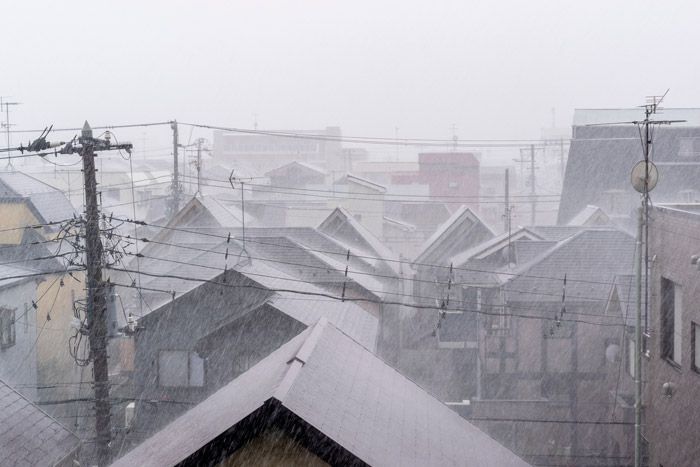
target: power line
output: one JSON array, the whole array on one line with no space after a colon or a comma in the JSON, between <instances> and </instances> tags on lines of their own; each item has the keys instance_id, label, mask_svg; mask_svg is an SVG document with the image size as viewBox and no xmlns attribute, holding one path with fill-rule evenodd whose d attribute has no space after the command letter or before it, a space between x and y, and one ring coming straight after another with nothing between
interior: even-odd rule
<instances>
[{"instance_id":1,"label":"power line","mask_svg":"<svg viewBox=\"0 0 700 467\"><path fill-rule=\"evenodd\" d=\"M262 286L230 284L217 281L214 279L205 279L188 277L171 274L158 274L141 271L141 274L152 277L176 279L190 282L207 283L228 288L249 289L259 290L278 293L282 292L307 296L323 297L337 301L347 301L388 305L397 305L417 309L424 309L435 311L437 307L434 305L409 304L388 300L380 300L367 298L349 297L342 298L328 293L314 292L280 288L273 288ZM591 325L617 327L624 326L624 323L596 323L583 320L573 319L567 319L561 321L582 323ZM497 316L503 316L507 314L503 313L494 313L478 310L458 309L449 309L453 311L471 312L484 315ZM532 319L549 320L549 317L508 313L507 316L509 316ZM123 268L106 267L111 270L136 273L136 271ZM150 289L152 290L172 295L173 291ZM131 285L112 283L118 286L134 288L136 285ZM611 317L599 316L602 318L609 318Z\"/></svg>"}]
</instances>

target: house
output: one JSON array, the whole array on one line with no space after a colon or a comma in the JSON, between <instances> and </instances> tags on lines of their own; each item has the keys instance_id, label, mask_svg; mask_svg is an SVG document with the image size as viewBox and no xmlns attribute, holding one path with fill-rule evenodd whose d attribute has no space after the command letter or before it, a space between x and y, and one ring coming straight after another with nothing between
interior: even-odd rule
<instances>
[{"instance_id":1,"label":"house","mask_svg":"<svg viewBox=\"0 0 700 467\"><path fill-rule=\"evenodd\" d=\"M24 228L29 226L40 225L42 235L46 238L54 237L60 227L57 223L72 219L76 211L62 192L21 172L0 172L0 216L2 228L0 235L0 243L10 244L17 243L21 240Z\"/></svg>"},{"instance_id":2,"label":"house","mask_svg":"<svg viewBox=\"0 0 700 467\"><path fill-rule=\"evenodd\" d=\"M468 406L454 405L458 411L535 465L555 460L575 465L586 465L591 458L631 457L630 444L619 444L618 439L628 439L631 427L629 420L611 419L611 407L617 403L616 385L620 368L619 351L624 336L625 322L618 313L609 313L606 306L612 285L617 276L632 273L635 250L635 240L624 232L611 228L591 228L579 229L572 235L569 228L528 228L515 230L517 240L502 238L480 251L474 250L466 261L454 259L453 280L458 291L444 311L440 323L440 340L447 340L442 336L468 336L467 344L476 340L479 354L477 361L477 389ZM626 429L626 436L613 436L622 428ZM447 335L449 326L457 328Z\"/></svg>"},{"instance_id":3,"label":"house","mask_svg":"<svg viewBox=\"0 0 700 467\"><path fill-rule=\"evenodd\" d=\"M695 304L700 296L700 288L698 264L698 233L700 226L700 206L696 204L657 204L649 212L649 252L651 263L649 282L650 292L650 306L649 327L651 331L648 357L644 359L646 364L645 383L643 392L644 422L643 435L649 441L650 465L692 465L697 463L700 443L700 433L694 429L677 430L673 427L691 427L698 416L700 409L697 402L700 397L700 314Z\"/></svg>"},{"instance_id":4,"label":"house","mask_svg":"<svg viewBox=\"0 0 700 467\"><path fill-rule=\"evenodd\" d=\"M624 222L632 229L634 224L634 211L639 204L639 193L635 192L630 181L631 170L635 163L644 159L637 125L603 125L609 123L639 121L644 119L644 109L575 109L572 131L572 136L557 221L561 225L566 224L588 205L599 206L609 216ZM684 120L688 122L654 127L651 149L652 156L659 173L658 182L653 192L655 203L683 203L694 202L700 198L697 181L700 176L700 109L668 109L663 110L662 120Z\"/></svg>"},{"instance_id":5,"label":"house","mask_svg":"<svg viewBox=\"0 0 700 467\"><path fill-rule=\"evenodd\" d=\"M288 465L427 466L460 465L514 467L528 464L445 406L432 396L327 321L322 320L307 329L116 462L115 467L135 465L150 466L237 464L263 465L282 464Z\"/></svg>"},{"instance_id":6,"label":"house","mask_svg":"<svg viewBox=\"0 0 700 467\"><path fill-rule=\"evenodd\" d=\"M424 301L434 296L435 288L431 283L438 278L443 279L450 265L449 260L456 255L494 237L495 233L467 206L462 206L427 240L424 246L413 261L412 266L415 271L415 275L413 291L417 301Z\"/></svg>"},{"instance_id":7,"label":"house","mask_svg":"<svg viewBox=\"0 0 700 467\"><path fill-rule=\"evenodd\" d=\"M113 354L118 353L120 384L114 386L120 399L137 401L132 429L123 441L124 450L138 443L144 434L153 433L192 405L199 402L323 316L371 350L377 347L384 285L373 277L377 271L364 260L312 229L251 229L243 239L241 230L233 230L232 241L224 229L171 229L157 242L148 242L138 262L134 261L129 269L113 275L119 294L124 297L124 316L130 313L138 317L139 329L134 336L121 339ZM133 295L130 274L140 274L140 292ZM180 400L179 405L161 401Z\"/></svg>"},{"instance_id":8,"label":"house","mask_svg":"<svg viewBox=\"0 0 700 467\"><path fill-rule=\"evenodd\" d=\"M265 176L270 179L270 186L278 188L302 188L307 185L322 185L326 182L327 174L324 170L306 162L293 161L289 163L265 173Z\"/></svg>"},{"instance_id":9,"label":"house","mask_svg":"<svg viewBox=\"0 0 700 467\"><path fill-rule=\"evenodd\" d=\"M80 440L66 428L35 405L31 401L0 379L0 466L5 467L29 466L73 467L77 465L81 444Z\"/></svg>"},{"instance_id":10,"label":"house","mask_svg":"<svg viewBox=\"0 0 700 467\"><path fill-rule=\"evenodd\" d=\"M69 375L71 381L81 381L75 363L68 350L68 343L73 334L69 320L74 314L74 304L84 296L83 271L69 271L68 264L60 258L69 258L75 253L67 243L59 240L69 227L64 223L75 218L76 211L62 192L22 172L0 172L0 261L6 268L1 272L0 284L13 286L0 291L0 306L4 306L6 316L14 314L14 325L5 328L9 333L10 327L14 328L15 344L0 352L1 366L12 365L7 372L2 372L7 381L35 402L46 403L50 401L77 398L80 384L73 386L59 386L51 384ZM75 412L71 404L47 406L47 411L57 418ZM17 361L12 355L23 352L21 361ZM31 279L23 282L14 282L15 277Z\"/></svg>"}]
</instances>

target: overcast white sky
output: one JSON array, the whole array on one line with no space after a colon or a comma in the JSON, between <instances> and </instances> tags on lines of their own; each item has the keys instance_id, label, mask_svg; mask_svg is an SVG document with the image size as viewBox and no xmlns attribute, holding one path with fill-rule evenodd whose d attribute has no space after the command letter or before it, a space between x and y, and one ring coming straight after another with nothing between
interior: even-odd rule
<instances>
[{"instance_id":1,"label":"overcast white sky","mask_svg":"<svg viewBox=\"0 0 700 467\"><path fill-rule=\"evenodd\" d=\"M1 6L0 93L24 104L12 109L11 120L19 129L77 126L87 119L94 125L112 125L176 119L182 121L251 128L256 114L260 129L309 129L340 125L345 135L394 136L397 126L401 137L450 138L453 123L461 139L539 138L540 128L552 125L552 109L556 109L556 125L570 126L573 108L628 107L643 104L645 96L671 90L665 104L670 107L700 107L700 63L695 50L700 41L700 3L675 1L380 1L130 1L106 2L94 1L7 1ZM148 130L149 138L157 139L155 130Z\"/></svg>"}]
</instances>

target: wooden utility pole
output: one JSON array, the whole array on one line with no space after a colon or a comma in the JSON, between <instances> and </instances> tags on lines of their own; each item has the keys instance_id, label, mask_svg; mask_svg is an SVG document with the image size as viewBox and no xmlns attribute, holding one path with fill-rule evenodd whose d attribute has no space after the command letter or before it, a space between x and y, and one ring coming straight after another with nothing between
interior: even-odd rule
<instances>
[{"instance_id":1,"label":"wooden utility pole","mask_svg":"<svg viewBox=\"0 0 700 467\"><path fill-rule=\"evenodd\" d=\"M507 167L505 170L505 200L504 223L504 231L509 231L510 218L509 207L510 203L509 198L509 170Z\"/></svg>"},{"instance_id":2,"label":"wooden utility pole","mask_svg":"<svg viewBox=\"0 0 700 467\"><path fill-rule=\"evenodd\" d=\"M171 128L173 131L173 147L174 167L173 178L171 188L171 197L168 203L168 217L172 218L176 215L179 209L180 201L179 167L178 166L178 150L179 146L178 139L178 130L177 121L174 119L171 123Z\"/></svg>"},{"instance_id":3,"label":"wooden utility pole","mask_svg":"<svg viewBox=\"0 0 700 467\"><path fill-rule=\"evenodd\" d=\"M96 426L96 446L98 467L108 466L110 460L109 444L111 440L109 382L107 345L108 329L106 311L106 285L102 275L103 249L100 236L98 197L95 162L95 151L123 149L130 153L133 146L129 143L112 145L110 139L102 140L93 138L93 133L87 121L83 127L78 147L70 143L61 150L61 154L79 153L83 163L86 218L85 225L85 234L87 297L87 316L85 329L88 333L90 352L90 360L93 364Z\"/></svg>"},{"instance_id":4,"label":"wooden utility pole","mask_svg":"<svg viewBox=\"0 0 700 467\"><path fill-rule=\"evenodd\" d=\"M197 171L197 192L200 196L202 195L201 186L201 172L202 166L201 157L202 145L203 141L200 137L197 141L197 161L196 165Z\"/></svg>"},{"instance_id":5,"label":"wooden utility pole","mask_svg":"<svg viewBox=\"0 0 700 467\"><path fill-rule=\"evenodd\" d=\"M107 466L110 459L108 445L111 440L107 340L106 299L106 290L102 275L102 258L103 250L100 237L99 214L97 199L97 190L93 134L87 120L82 130L82 149L80 153L83 163L86 209L86 231L85 235L87 276L87 308L90 352L93 363L96 418L96 441L98 466Z\"/></svg>"}]
</instances>

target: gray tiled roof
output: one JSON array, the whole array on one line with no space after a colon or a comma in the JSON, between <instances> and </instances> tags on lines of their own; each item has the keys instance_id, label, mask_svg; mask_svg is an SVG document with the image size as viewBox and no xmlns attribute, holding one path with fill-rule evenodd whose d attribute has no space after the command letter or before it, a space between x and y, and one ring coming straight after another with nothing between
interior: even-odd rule
<instances>
[{"instance_id":1,"label":"gray tiled roof","mask_svg":"<svg viewBox=\"0 0 700 467\"><path fill-rule=\"evenodd\" d=\"M602 310L616 274L629 274L632 270L635 248L635 241L628 233L614 229L588 229L560 242L554 247L530 261L507 271L508 275L506 287L510 301L561 301L564 274L567 276L566 299L577 300L600 300Z\"/></svg>"},{"instance_id":2,"label":"gray tiled roof","mask_svg":"<svg viewBox=\"0 0 700 467\"><path fill-rule=\"evenodd\" d=\"M528 464L424 390L326 321L323 320L290 341L235 380L192 409L114 464L115 467L138 465L145 467L175 465L231 428L268 401L278 401L281 408L279 417L298 417L362 461L373 466L453 466L507 467L524 466Z\"/></svg>"},{"instance_id":3,"label":"gray tiled roof","mask_svg":"<svg viewBox=\"0 0 700 467\"><path fill-rule=\"evenodd\" d=\"M0 380L0 467L13 467L22 465L31 466L52 466L57 462L79 448L80 440L64 427L5 383Z\"/></svg>"}]
</instances>

